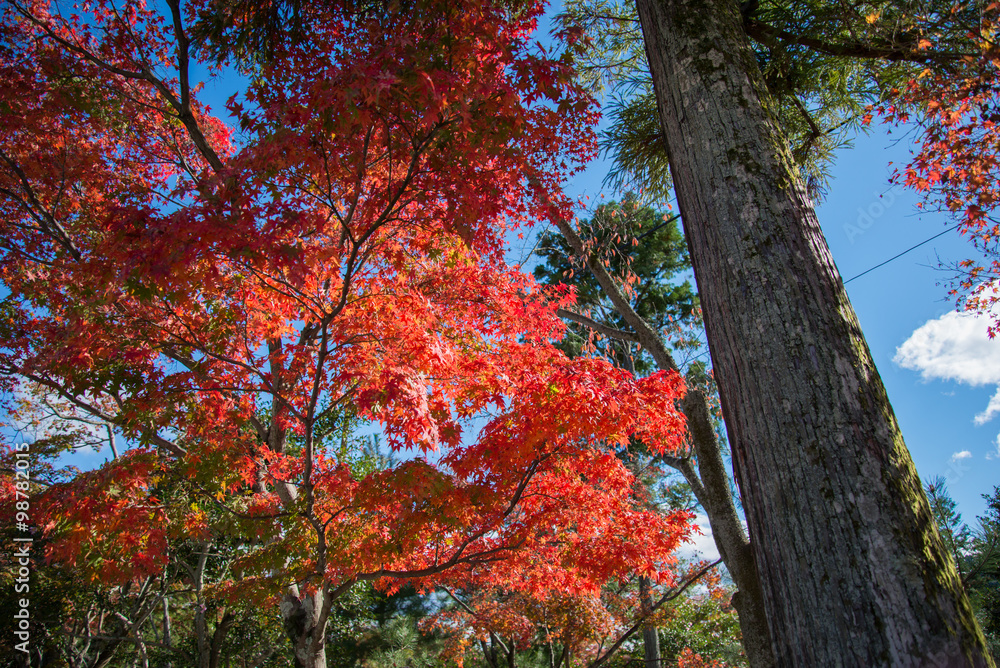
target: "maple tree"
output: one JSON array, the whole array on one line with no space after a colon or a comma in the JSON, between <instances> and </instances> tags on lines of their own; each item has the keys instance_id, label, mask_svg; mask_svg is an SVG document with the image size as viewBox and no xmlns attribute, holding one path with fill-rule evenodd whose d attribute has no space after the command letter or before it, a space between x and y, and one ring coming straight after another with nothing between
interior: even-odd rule
<instances>
[{"instance_id":1,"label":"maple tree","mask_svg":"<svg viewBox=\"0 0 1000 668\"><path fill-rule=\"evenodd\" d=\"M950 214L958 220L958 232L969 240L978 255L957 264L958 279L951 293L965 310L987 315L991 321L987 331L992 339L997 333L1000 322L995 305L1000 297L1000 255L997 251L1000 224L994 216L1000 197L997 184L1000 173L997 157L1000 146L1000 81L997 76L1000 54L996 41L1000 7L998 3L979 4L955 2L948 8L958 24L965 27L966 48L958 59L947 68L925 68L912 78L890 90L886 100L870 108L864 120L870 123L875 113L896 126L914 122L920 129L919 148L909 163L894 173L893 180L911 188L925 197L925 203ZM939 51L946 48L950 33L921 24L920 50Z\"/></svg>"},{"instance_id":2,"label":"maple tree","mask_svg":"<svg viewBox=\"0 0 1000 668\"><path fill-rule=\"evenodd\" d=\"M207 2L86 3L67 11L49 3L6 0L0 26L7 47L0 54L3 126L0 130L0 277L5 285L0 362L5 377L26 379L121 434L132 447L102 467L38 492L31 503L48 545L47 557L109 584L154 577L164 569L172 539L210 535L209 505L219 507L241 539L241 550L215 594L241 601L277 601L297 666L325 665L325 631L334 601L359 582L429 587L446 578L536 589L590 590L621 572L657 574L687 530L687 514L660 515L633 504L634 480L613 451L636 438L656 452L679 447L684 424L673 403L684 391L678 374L664 371L640 380L600 359L567 359L552 343L564 330L554 312L573 296L542 290L503 261L503 234L529 221L572 215L560 183L593 152L593 101L571 78L572 33L566 35L566 51L549 53L527 39L543 9L541 3L419 3L419 8L331 2L299 8L295 39L279 39L260 63L217 61L189 29L229 6ZM403 461L388 470L365 466L339 446L351 415L377 425ZM201 101L194 71L207 64L209 87L235 65L247 72L248 86L224 105L234 124L226 125ZM191 495L174 501L165 491L179 484ZM477 435L468 426L480 414L488 419ZM11 502L14 483L5 477L3 497ZM640 526L646 541L630 539Z\"/></svg>"}]
</instances>

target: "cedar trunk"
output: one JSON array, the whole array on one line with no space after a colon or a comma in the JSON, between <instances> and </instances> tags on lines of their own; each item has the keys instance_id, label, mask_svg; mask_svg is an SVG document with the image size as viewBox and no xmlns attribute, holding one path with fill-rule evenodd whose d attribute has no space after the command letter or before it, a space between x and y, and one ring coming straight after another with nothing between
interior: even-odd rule
<instances>
[{"instance_id":1,"label":"cedar trunk","mask_svg":"<svg viewBox=\"0 0 1000 668\"><path fill-rule=\"evenodd\" d=\"M735 0L637 0L669 161L705 315L706 328L769 623L777 666L992 666L957 574L932 522L930 510L882 384L808 198L797 175L783 137L768 109L759 74Z\"/></svg>"}]
</instances>

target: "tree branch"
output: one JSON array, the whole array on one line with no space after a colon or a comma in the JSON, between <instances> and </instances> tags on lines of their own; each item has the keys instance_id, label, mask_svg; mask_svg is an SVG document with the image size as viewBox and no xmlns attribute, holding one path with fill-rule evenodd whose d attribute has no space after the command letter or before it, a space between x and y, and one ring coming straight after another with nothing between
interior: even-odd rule
<instances>
[{"instance_id":1,"label":"tree branch","mask_svg":"<svg viewBox=\"0 0 1000 668\"><path fill-rule=\"evenodd\" d=\"M772 45L776 42L799 45L827 55L843 57L870 59L883 59L900 62L925 63L953 62L974 54L911 49L890 43L878 45L865 44L861 42L833 43L779 29L755 19L749 19L744 22L747 35L756 41L766 45Z\"/></svg>"},{"instance_id":2,"label":"tree branch","mask_svg":"<svg viewBox=\"0 0 1000 668\"><path fill-rule=\"evenodd\" d=\"M607 651L591 664L589 668L597 668L607 661L621 646L624 642L643 626L648 618L666 603L677 598L688 588L723 560L719 559L706 566L684 583L681 587L667 591L656 603L650 606L648 614L641 615L634 625L627 630Z\"/></svg>"},{"instance_id":3,"label":"tree branch","mask_svg":"<svg viewBox=\"0 0 1000 668\"><path fill-rule=\"evenodd\" d=\"M560 317L575 322L608 337L630 342L639 343L639 338L634 334L605 325L585 315L564 309L559 308L555 313Z\"/></svg>"}]
</instances>

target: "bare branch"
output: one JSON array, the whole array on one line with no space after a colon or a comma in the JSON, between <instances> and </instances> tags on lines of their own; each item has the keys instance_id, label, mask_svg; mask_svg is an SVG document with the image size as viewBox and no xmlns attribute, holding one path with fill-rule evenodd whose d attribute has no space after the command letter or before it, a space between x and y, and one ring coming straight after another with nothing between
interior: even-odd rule
<instances>
[{"instance_id":1,"label":"bare branch","mask_svg":"<svg viewBox=\"0 0 1000 668\"><path fill-rule=\"evenodd\" d=\"M608 337L630 342L639 343L639 337L634 334L605 325L589 317L579 313L559 308L556 313L560 317L577 323Z\"/></svg>"}]
</instances>

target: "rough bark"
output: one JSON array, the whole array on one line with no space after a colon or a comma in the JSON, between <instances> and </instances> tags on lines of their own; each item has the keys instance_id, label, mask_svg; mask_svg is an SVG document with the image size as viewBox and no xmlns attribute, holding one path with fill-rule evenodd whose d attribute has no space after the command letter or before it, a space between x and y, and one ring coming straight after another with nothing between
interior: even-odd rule
<instances>
[{"instance_id":1,"label":"rough bark","mask_svg":"<svg viewBox=\"0 0 1000 668\"><path fill-rule=\"evenodd\" d=\"M297 584L288 588L284 597L279 606L283 627L293 646L293 651L295 668L326 668L325 641L325 633L328 609L331 602L328 591L322 587L311 593L300 594Z\"/></svg>"},{"instance_id":2,"label":"rough bark","mask_svg":"<svg viewBox=\"0 0 1000 668\"><path fill-rule=\"evenodd\" d=\"M715 545L737 588L732 600L738 614L743 646L751 668L769 668L774 665L771 640L763 602L763 594L748 538L734 504L720 445L712 425L706 398L700 391L689 391L681 405L686 418L697 465L697 471L689 458L666 457L664 462L681 472L709 520ZM592 262L586 252L585 244L568 221L560 221L556 224L574 252L585 258L587 265L619 314L633 331L624 333L628 340L638 342L653 358L660 369L677 371L678 367L661 334L636 312L613 276L598 262ZM593 320L563 311L559 314L590 327ZM606 327L602 332L606 335L618 336Z\"/></svg>"},{"instance_id":3,"label":"rough bark","mask_svg":"<svg viewBox=\"0 0 1000 668\"><path fill-rule=\"evenodd\" d=\"M932 522L930 510L883 387L816 218L767 103L735 0L636 0L675 186L704 310L708 337L778 666L992 666L958 577Z\"/></svg>"}]
</instances>

